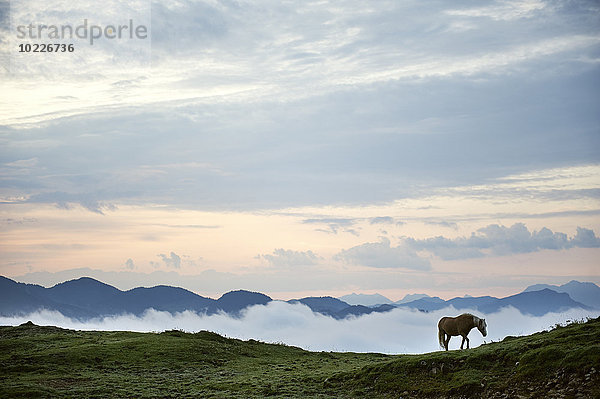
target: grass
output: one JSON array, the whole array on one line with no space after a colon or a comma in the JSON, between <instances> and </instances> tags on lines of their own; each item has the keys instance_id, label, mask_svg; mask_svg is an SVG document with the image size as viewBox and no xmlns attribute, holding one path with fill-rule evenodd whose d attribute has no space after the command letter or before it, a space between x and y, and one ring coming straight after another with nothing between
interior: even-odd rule
<instances>
[{"instance_id":1,"label":"grass","mask_svg":"<svg viewBox=\"0 0 600 399\"><path fill-rule=\"evenodd\" d=\"M517 396L600 397L600 318L523 337L509 337L502 341L463 351L437 352L420 355L395 355L317 352L310 352L290 346L224 338L211 332L187 333L176 331L153 333L77 331L28 324L17 327L0 327L0 397L121 397L160 398L164 397L245 398L281 397L289 398L432 397L511 397Z\"/></svg>"}]
</instances>

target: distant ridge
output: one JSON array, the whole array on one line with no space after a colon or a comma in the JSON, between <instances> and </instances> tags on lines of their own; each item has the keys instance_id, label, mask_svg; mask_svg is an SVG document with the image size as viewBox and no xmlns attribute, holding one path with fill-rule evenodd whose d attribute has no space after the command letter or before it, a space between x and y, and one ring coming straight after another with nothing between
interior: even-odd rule
<instances>
[{"instance_id":1,"label":"distant ridge","mask_svg":"<svg viewBox=\"0 0 600 399\"><path fill-rule=\"evenodd\" d=\"M592 309L591 307L575 301L566 293L558 293L549 289L545 289L537 291L525 292L503 298L497 298L489 296L477 297L458 297L445 301L440 299L436 300L432 298L424 298L399 305L425 311L432 311L451 306L457 309L468 309L477 310L483 313L494 313L505 307L511 306L526 314L530 314L536 316L540 316L550 312L560 312L572 308L579 308L588 310Z\"/></svg>"},{"instance_id":2,"label":"distant ridge","mask_svg":"<svg viewBox=\"0 0 600 399\"><path fill-rule=\"evenodd\" d=\"M400 300L395 302L395 304L399 304L411 302L419 299L428 298L433 298L428 295L424 294L406 294L403 299ZM439 299L441 298L435 297L433 297Z\"/></svg>"},{"instance_id":3,"label":"distant ridge","mask_svg":"<svg viewBox=\"0 0 600 399\"><path fill-rule=\"evenodd\" d=\"M85 277L60 283L50 288L46 288L39 285L19 283L0 275L0 316L24 315L42 309L57 311L68 317L83 320L98 317L125 314L140 315L149 308L172 313L190 311L202 314L212 314L223 312L236 317L247 307L257 305L266 305L274 300L268 296L261 293L242 290L231 291L216 299L204 297L182 288L162 285L149 288L139 287L124 291L89 277ZM556 291L541 285L530 286L525 292L503 298L497 298L489 296L475 297L458 297L446 301L440 298L419 294L406 296L399 304L389 303L370 306L350 304L342 300L328 296L320 297L309 297L287 301L292 304L298 303L309 307L312 311L338 319L391 311L397 307L406 307L422 311L433 311L451 306L458 310L468 309L486 313L494 313L507 306L512 306L523 313L537 316L552 312L559 312L572 308L591 309L595 306L573 300L569 293ZM581 283L573 281L557 288L568 290L589 301L597 300L596 292L600 292L600 288L592 283ZM370 299L379 299L377 295L370 295ZM362 298L357 293L354 298ZM407 302L402 301L417 298Z\"/></svg>"},{"instance_id":4,"label":"distant ridge","mask_svg":"<svg viewBox=\"0 0 600 399\"><path fill-rule=\"evenodd\" d=\"M328 296L325 297L308 297L300 299L295 299L287 301L287 302L292 304L296 303L300 303L305 305L315 312L331 316L335 316L339 312L351 306L347 303L339 299Z\"/></svg>"},{"instance_id":5,"label":"distant ridge","mask_svg":"<svg viewBox=\"0 0 600 399\"><path fill-rule=\"evenodd\" d=\"M256 305L265 305L273 300L270 297L261 293L252 292L243 290L238 290L226 293L217 300L217 308L227 313L237 314L246 307Z\"/></svg>"},{"instance_id":6,"label":"distant ridge","mask_svg":"<svg viewBox=\"0 0 600 399\"><path fill-rule=\"evenodd\" d=\"M29 313L41 309L56 310L69 317L85 320L89 318L127 313L139 315L149 308L173 313L188 310L200 313L212 314L221 311L232 314L237 314L246 307L271 301L266 295L244 291L235 291L224 295L217 300L200 296L182 288L167 286L157 286L149 288L139 287L126 291L122 291L109 285L88 277L84 277L58 284L50 288L45 288L38 285L19 283L4 277L0 277L0 314L7 316Z\"/></svg>"},{"instance_id":7,"label":"distant ridge","mask_svg":"<svg viewBox=\"0 0 600 399\"><path fill-rule=\"evenodd\" d=\"M390 304L393 302L385 296L378 294L360 294L353 293L338 298L350 305L354 305L373 306L385 304Z\"/></svg>"},{"instance_id":8,"label":"distant ridge","mask_svg":"<svg viewBox=\"0 0 600 399\"><path fill-rule=\"evenodd\" d=\"M538 284L527 287L524 292L537 291L544 289L549 289L561 293L566 293L574 300L580 302L596 309L600 309L600 288L595 284L588 282L581 282L573 280L568 283L559 286L543 284Z\"/></svg>"}]
</instances>

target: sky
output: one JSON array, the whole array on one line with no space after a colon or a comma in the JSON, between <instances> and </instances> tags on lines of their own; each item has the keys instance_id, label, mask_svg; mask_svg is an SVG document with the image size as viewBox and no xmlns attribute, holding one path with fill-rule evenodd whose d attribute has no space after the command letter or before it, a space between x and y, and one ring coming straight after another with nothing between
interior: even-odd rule
<instances>
[{"instance_id":1,"label":"sky","mask_svg":"<svg viewBox=\"0 0 600 399\"><path fill-rule=\"evenodd\" d=\"M14 0L0 4L0 274L16 280L48 285L88 275L123 289L161 284L180 286L212 298L234 289L257 290L278 299L377 292L395 301L412 292L446 298L465 295L512 295L535 283L562 284L574 279L600 284L600 7L596 1L245 1L78 2L77 7L67 1ZM147 28L146 38L49 40L75 44L73 53L18 53L18 46L41 39L18 37L18 25L117 25L129 22Z\"/></svg>"}]
</instances>

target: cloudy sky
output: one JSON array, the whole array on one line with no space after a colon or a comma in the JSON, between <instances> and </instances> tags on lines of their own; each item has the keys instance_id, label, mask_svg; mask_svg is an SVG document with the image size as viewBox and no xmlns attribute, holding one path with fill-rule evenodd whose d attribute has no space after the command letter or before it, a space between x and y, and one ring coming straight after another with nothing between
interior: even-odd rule
<instances>
[{"instance_id":1,"label":"cloudy sky","mask_svg":"<svg viewBox=\"0 0 600 399\"><path fill-rule=\"evenodd\" d=\"M257 290L281 299L310 295L378 292L395 300L415 291L448 298L461 294L507 296L535 283L565 283L573 279L600 283L600 6L594 1L238 1L107 2L100 10L94 1L79 5L25 0L0 3L2 70L0 77L0 275L48 285L87 274L124 289L142 285L174 284L211 297L233 289ZM19 54L15 27L21 24L81 24L84 20L104 26L132 21L149 27L144 40L74 40L74 53Z\"/></svg>"}]
</instances>

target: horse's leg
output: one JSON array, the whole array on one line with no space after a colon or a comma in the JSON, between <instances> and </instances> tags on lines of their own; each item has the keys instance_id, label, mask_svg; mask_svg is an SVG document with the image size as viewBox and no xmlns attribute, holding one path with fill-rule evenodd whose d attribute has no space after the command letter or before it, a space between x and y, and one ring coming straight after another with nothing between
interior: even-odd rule
<instances>
[{"instance_id":1,"label":"horse's leg","mask_svg":"<svg viewBox=\"0 0 600 399\"><path fill-rule=\"evenodd\" d=\"M465 336L466 341L467 345L466 349L469 349L469 340L467 336Z\"/></svg>"},{"instance_id":2,"label":"horse's leg","mask_svg":"<svg viewBox=\"0 0 600 399\"><path fill-rule=\"evenodd\" d=\"M465 344L466 336L463 335L462 338L462 340L460 348L462 350L463 348L464 342Z\"/></svg>"},{"instance_id":3,"label":"horse's leg","mask_svg":"<svg viewBox=\"0 0 600 399\"><path fill-rule=\"evenodd\" d=\"M449 346L449 342L451 337L448 333L447 336L447 340L446 338L444 342L445 350L448 351Z\"/></svg>"}]
</instances>

